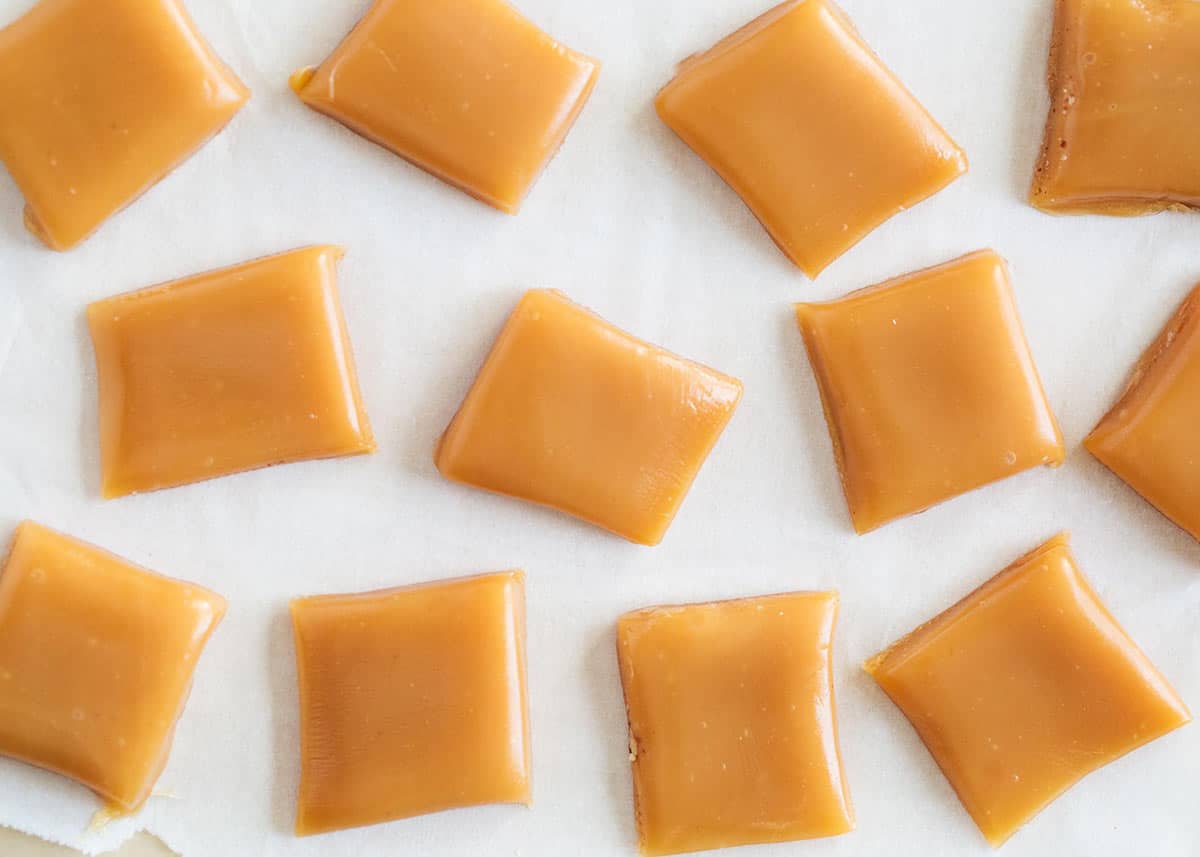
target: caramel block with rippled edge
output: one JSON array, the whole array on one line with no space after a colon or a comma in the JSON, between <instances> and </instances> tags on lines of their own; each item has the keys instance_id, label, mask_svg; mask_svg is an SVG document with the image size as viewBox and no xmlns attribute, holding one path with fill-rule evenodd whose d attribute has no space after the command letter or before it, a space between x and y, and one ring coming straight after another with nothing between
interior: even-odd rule
<instances>
[{"instance_id":1,"label":"caramel block with rippled edge","mask_svg":"<svg viewBox=\"0 0 1200 857\"><path fill-rule=\"evenodd\" d=\"M553 290L532 290L526 293L508 320L471 389L437 446L434 461L445 478L559 509L643 545L659 544L696 476L741 398L741 382L632 337Z\"/></svg>"},{"instance_id":2,"label":"caramel block with rippled edge","mask_svg":"<svg viewBox=\"0 0 1200 857\"><path fill-rule=\"evenodd\" d=\"M493 803L531 804L531 755L526 680L524 572L512 571L359 594L318 596L294 600L291 608L297 656L301 720L301 777L295 830L300 836L389 821L454 808Z\"/></svg>"},{"instance_id":3,"label":"caramel block with rippled edge","mask_svg":"<svg viewBox=\"0 0 1200 857\"><path fill-rule=\"evenodd\" d=\"M199 656L226 609L225 599L196 585L148 572L100 549L27 521L19 525L0 578L0 754L62 774L87 786L108 803L103 818L134 813L143 805L167 761L176 723L183 711Z\"/></svg>"},{"instance_id":4,"label":"caramel block with rippled edge","mask_svg":"<svg viewBox=\"0 0 1200 857\"><path fill-rule=\"evenodd\" d=\"M361 400L351 351L336 288L336 268L342 249L316 245L240 264L93 303L87 308L98 373L102 492L108 498L189 483L280 463L374 452L375 443Z\"/></svg>"},{"instance_id":5,"label":"caramel block with rippled edge","mask_svg":"<svg viewBox=\"0 0 1200 857\"><path fill-rule=\"evenodd\" d=\"M1200 4L1192 0L1058 0L1048 68L1051 107L1030 196L1032 204L1046 212L1067 214L1094 213L1125 216L1154 213L1166 209L1200 208L1200 59Z\"/></svg>"},{"instance_id":6,"label":"caramel block with rippled edge","mask_svg":"<svg viewBox=\"0 0 1200 857\"><path fill-rule=\"evenodd\" d=\"M1068 534L1061 534L1015 562L965 598L867 662L865 668L909 720L990 844L997 846L1083 776L1190 721L1190 714L1180 698L1105 608L1073 560ZM1135 780L1153 776L1153 771L1128 772Z\"/></svg>"},{"instance_id":7,"label":"caramel block with rippled edge","mask_svg":"<svg viewBox=\"0 0 1200 857\"><path fill-rule=\"evenodd\" d=\"M846 15L829 0L788 0L680 66L677 76L656 96L658 116L740 195L783 252L808 276L813 277L889 218L936 193L967 170L967 157L863 41Z\"/></svg>"},{"instance_id":8,"label":"caramel block with rippled edge","mask_svg":"<svg viewBox=\"0 0 1200 857\"><path fill-rule=\"evenodd\" d=\"M741 845L833 836L853 829L853 813L840 759L832 678L831 647L839 601L835 592L802 592L738 600L642 609L623 615L617 625L617 651L628 716L636 818L643 854L664 855Z\"/></svg>"},{"instance_id":9,"label":"caramel block with rippled edge","mask_svg":"<svg viewBox=\"0 0 1200 857\"><path fill-rule=\"evenodd\" d=\"M1085 448L1167 517L1198 540L1200 536L1200 416L1200 285L1188 296L1163 331L1138 362L1120 399L1085 440Z\"/></svg>"},{"instance_id":10,"label":"caramel block with rippled edge","mask_svg":"<svg viewBox=\"0 0 1200 857\"><path fill-rule=\"evenodd\" d=\"M827 303L797 304L798 319L822 399L837 464L854 528L861 534L971 490L1039 465L1058 466L1064 459L1063 439L1044 393L1021 326L1003 259L989 249L891 280Z\"/></svg>"},{"instance_id":11,"label":"caramel block with rippled edge","mask_svg":"<svg viewBox=\"0 0 1200 857\"><path fill-rule=\"evenodd\" d=\"M483 202L515 215L530 187L563 142L595 85L600 62L568 49L543 32L503 0L377 0L361 21L320 66L293 74L292 86L305 104Z\"/></svg>"},{"instance_id":12,"label":"caramel block with rippled edge","mask_svg":"<svg viewBox=\"0 0 1200 857\"><path fill-rule=\"evenodd\" d=\"M0 158L26 199L25 225L51 249L67 250L84 240L109 217L129 205L222 130L248 99L250 92L204 41L179 0L42 0L23 16L0 31Z\"/></svg>"}]
</instances>

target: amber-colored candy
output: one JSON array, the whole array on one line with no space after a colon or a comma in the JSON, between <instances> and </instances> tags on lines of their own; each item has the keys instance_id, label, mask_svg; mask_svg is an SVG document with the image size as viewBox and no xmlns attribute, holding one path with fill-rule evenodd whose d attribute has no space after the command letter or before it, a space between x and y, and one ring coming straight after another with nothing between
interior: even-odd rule
<instances>
[{"instance_id":1,"label":"amber-colored candy","mask_svg":"<svg viewBox=\"0 0 1200 857\"><path fill-rule=\"evenodd\" d=\"M507 322L468 395L438 444L434 459L441 473L449 479L555 508L605 528L635 542L650 545L660 542L704 461L734 411L742 392L741 382L631 337L553 290L529 290Z\"/></svg>"},{"instance_id":2,"label":"amber-colored candy","mask_svg":"<svg viewBox=\"0 0 1200 857\"><path fill-rule=\"evenodd\" d=\"M167 761L176 723L182 713L198 658L226 609L222 597L189 583L166 578L134 566L106 552L27 521L19 526L0 579L0 753L72 778L107 800L107 815L126 815L141 808Z\"/></svg>"},{"instance_id":3,"label":"amber-colored candy","mask_svg":"<svg viewBox=\"0 0 1200 857\"><path fill-rule=\"evenodd\" d=\"M848 17L830 0L787 0L710 48L682 63L676 76L656 97L657 114L738 193L784 253L811 278L886 220L937 192L967 170L967 157L859 37Z\"/></svg>"},{"instance_id":4,"label":"amber-colored candy","mask_svg":"<svg viewBox=\"0 0 1200 857\"><path fill-rule=\"evenodd\" d=\"M967 597L869 661L865 667L913 725L987 840L997 846L1083 776L1191 720L1189 712L1171 687L1111 616L1075 564L1066 534L1061 534L1017 561Z\"/></svg>"},{"instance_id":5,"label":"amber-colored candy","mask_svg":"<svg viewBox=\"0 0 1200 857\"><path fill-rule=\"evenodd\" d=\"M371 452L376 447L362 403L335 283L340 248L319 245L257 260L92 303L87 310L98 370L102 491L105 498L168 487L284 462Z\"/></svg>"},{"instance_id":6,"label":"amber-colored candy","mask_svg":"<svg viewBox=\"0 0 1200 857\"><path fill-rule=\"evenodd\" d=\"M1200 540L1200 415L1200 286L1196 287L1136 366L1124 394L1084 442L1087 450L1137 491L1168 518Z\"/></svg>"},{"instance_id":7,"label":"amber-colored candy","mask_svg":"<svg viewBox=\"0 0 1200 857\"><path fill-rule=\"evenodd\" d=\"M626 614L618 622L617 649L629 721L635 806L642 853L664 855L754 843L778 842L836 835L853 829L853 814L839 755L832 677L831 648L838 603L837 593L804 592L712 603L642 609Z\"/></svg>"},{"instance_id":8,"label":"amber-colored candy","mask_svg":"<svg viewBox=\"0 0 1200 857\"><path fill-rule=\"evenodd\" d=\"M296 73L291 81L302 102L482 201L514 214L534 181L562 143L591 92L599 71L599 62L562 46L502 0L377 0L366 15L321 66Z\"/></svg>"},{"instance_id":9,"label":"amber-colored candy","mask_svg":"<svg viewBox=\"0 0 1200 857\"><path fill-rule=\"evenodd\" d=\"M1200 4L1193 0L1058 0L1048 71L1051 107L1031 192L1031 203L1053 213L1147 214L1170 208L1200 208L1200 61Z\"/></svg>"},{"instance_id":10,"label":"amber-colored candy","mask_svg":"<svg viewBox=\"0 0 1200 857\"><path fill-rule=\"evenodd\" d=\"M531 762L526 679L524 573L513 571L360 594L309 597L292 601L301 711L301 777L295 832L306 835L383 822L452 808L489 803L531 803Z\"/></svg>"},{"instance_id":11,"label":"amber-colored candy","mask_svg":"<svg viewBox=\"0 0 1200 857\"><path fill-rule=\"evenodd\" d=\"M178 0L42 0L24 16L0 31L0 156L26 200L26 224L48 247L65 251L86 238L110 216L128 205L219 132L249 98L249 91L208 47Z\"/></svg>"},{"instance_id":12,"label":"amber-colored candy","mask_svg":"<svg viewBox=\"0 0 1200 857\"><path fill-rule=\"evenodd\" d=\"M983 485L1038 465L1058 465L1064 458L1063 439L1048 404L1020 324L1004 261L992 251L980 251L938 266L897 278L827 303L797 305L799 323L819 387L847 502L855 529L862 533Z\"/></svg>"}]
</instances>

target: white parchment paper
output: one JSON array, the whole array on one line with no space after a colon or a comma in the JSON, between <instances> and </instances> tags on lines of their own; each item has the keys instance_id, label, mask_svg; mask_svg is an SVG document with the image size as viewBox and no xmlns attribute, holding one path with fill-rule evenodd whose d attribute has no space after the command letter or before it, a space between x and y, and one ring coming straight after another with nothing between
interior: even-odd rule
<instances>
[{"instance_id":1,"label":"white parchment paper","mask_svg":"<svg viewBox=\"0 0 1200 857\"><path fill-rule=\"evenodd\" d=\"M21 228L21 197L0 172L0 539L24 516L41 520L159 571L207 585L229 597L230 611L204 656L161 788L175 797L154 798L140 816L87 835L94 796L62 778L0 758L0 822L97 852L144 826L188 857L235 855L619 855L636 853L623 707L613 651L614 618L636 606L794 590L836 588L843 595L835 658L843 754L858 818L857 831L837 839L758 848L755 855L985 855L989 850L910 727L858 667L860 662L1059 529L1072 529L1080 563L1114 613L1193 706L1200 706L1200 548L1078 448L1080 440L1111 403L1129 368L1200 275L1200 214L1128 219L1044 216L1024 202L1047 105L1043 83L1052 1L843 0L864 36L970 155L970 174L878 230L811 283L787 262L734 194L655 118L650 100L678 61L759 14L771 0L519 0L520 9L566 44L604 60L598 86L572 134L515 219L495 212L299 105L285 85L289 72L322 59L367 7L364 0L190 0L200 28L255 93L226 132L82 246L66 255L45 250ZM290 834L297 777L297 702L287 602L293 595L360 590L518 566L527 568L535 806L469 809L304 840ZM95 371L82 310L93 299L312 242L342 243L341 292L379 452L371 457L290 465L143 496L103 502L98 495ZM1071 452L1062 469L1029 472L861 538L850 529L815 388L789 306L795 300L823 299L987 245L1008 257L1029 341ZM444 482L431 465L431 451L510 308L529 286L554 286L635 334L744 379L746 397L660 548L641 548L555 513ZM1003 848L1008 857L1200 854L1200 727L1189 726L1111 765L1072 789ZM31 0L0 0L0 22L24 12Z\"/></svg>"}]
</instances>

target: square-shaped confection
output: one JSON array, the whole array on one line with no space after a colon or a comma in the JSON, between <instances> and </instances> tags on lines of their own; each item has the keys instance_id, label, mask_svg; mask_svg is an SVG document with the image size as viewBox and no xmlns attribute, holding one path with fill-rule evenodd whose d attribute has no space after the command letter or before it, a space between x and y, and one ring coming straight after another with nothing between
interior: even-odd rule
<instances>
[{"instance_id":1,"label":"square-shaped confection","mask_svg":"<svg viewBox=\"0 0 1200 857\"><path fill-rule=\"evenodd\" d=\"M983 485L1038 465L1058 465L1064 458L1063 440L1047 401L1020 324L1004 261L992 251L980 251L926 270L902 276L827 303L797 305L798 318L820 393L853 525L860 534Z\"/></svg>"},{"instance_id":2,"label":"square-shaped confection","mask_svg":"<svg viewBox=\"0 0 1200 857\"><path fill-rule=\"evenodd\" d=\"M910 721L988 841L997 846L1083 776L1191 720L1189 712L1169 684L1115 621L1074 563L1067 534L1061 534L1025 556L952 607L870 660L865 668Z\"/></svg>"},{"instance_id":3,"label":"square-shaped confection","mask_svg":"<svg viewBox=\"0 0 1200 857\"><path fill-rule=\"evenodd\" d=\"M833 592L802 592L713 603L643 609L626 614L618 621L617 648L628 715L636 816L643 854L664 855L756 843L779 842L836 835L853 829L853 814L839 756L830 653L839 599Z\"/></svg>"},{"instance_id":4,"label":"square-shaped confection","mask_svg":"<svg viewBox=\"0 0 1200 857\"><path fill-rule=\"evenodd\" d=\"M474 197L505 212L515 214L531 185L559 148L589 96L599 73L599 62L563 46L522 16L504 0L377 0L361 21L321 66L294 74L291 84L304 103Z\"/></svg>"},{"instance_id":5,"label":"square-shaped confection","mask_svg":"<svg viewBox=\"0 0 1200 857\"><path fill-rule=\"evenodd\" d=\"M0 156L26 200L26 225L50 248L64 251L82 241L113 214L127 206L220 131L249 98L249 91L204 42L179 0L41 0L27 14L0 31Z\"/></svg>"},{"instance_id":6,"label":"square-shaped confection","mask_svg":"<svg viewBox=\"0 0 1200 857\"><path fill-rule=\"evenodd\" d=\"M1168 208L1200 208L1200 149L1195 143L1200 134L1200 3L1188 0L1057 0L1048 71L1051 106L1031 192L1031 203L1053 213L1147 214Z\"/></svg>"},{"instance_id":7,"label":"square-shaped confection","mask_svg":"<svg viewBox=\"0 0 1200 857\"><path fill-rule=\"evenodd\" d=\"M106 552L27 521L19 526L0 579L0 753L72 778L107 800L106 815L128 815L141 807L166 764L177 720L182 714L200 653L226 610L222 597L189 583L166 578L134 566Z\"/></svg>"},{"instance_id":8,"label":"square-shaped confection","mask_svg":"<svg viewBox=\"0 0 1200 857\"><path fill-rule=\"evenodd\" d=\"M109 497L173 486L284 462L373 452L376 447L360 397L352 355L336 289L336 265L343 252L335 247L317 245L249 262L92 303L87 310L98 371L102 493Z\"/></svg>"},{"instance_id":9,"label":"square-shaped confection","mask_svg":"<svg viewBox=\"0 0 1200 857\"><path fill-rule=\"evenodd\" d=\"M441 810L490 803L531 803L531 759L526 680L524 574L513 571L360 594L307 597L292 602L301 712L301 776L296 824L296 834L307 835L383 822Z\"/></svg>"},{"instance_id":10,"label":"square-shaped confection","mask_svg":"<svg viewBox=\"0 0 1200 857\"><path fill-rule=\"evenodd\" d=\"M1200 423L1200 285L1183 302L1177 313L1136 365L1124 394L1084 441L1087 450L1115 473L1176 524L1200 540Z\"/></svg>"},{"instance_id":11,"label":"square-shaped confection","mask_svg":"<svg viewBox=\"0 0 1200 857\"><path fill-rule=\"evenodd\" d=\"M704 52L681 63L677 76L656 96L657 114L740 195L783 252L811 278L886 220L930 196L967 171L967 157L863 41L846 15L831 0L787 0Z\"/></svg>"},{"instance_id":12,"label":"square-shaped confection","mask_svg":"<svg viewBox=\"0 0 1200 857\"><path fill-rule=\"evenodd\" d=\"M525 294L502 331L468 395L438 444L434 459L441 473L449 479L555 508L605 528L637 543L659 544L697 474L740 400L743 385L737 380L636 339L552 290L532 290Z\"/></svg>"}]
</instances>

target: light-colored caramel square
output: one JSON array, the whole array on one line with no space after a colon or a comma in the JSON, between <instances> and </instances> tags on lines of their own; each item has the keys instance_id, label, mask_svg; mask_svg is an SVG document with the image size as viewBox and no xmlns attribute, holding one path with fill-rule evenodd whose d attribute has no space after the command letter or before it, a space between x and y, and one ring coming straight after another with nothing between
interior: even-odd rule
<instances>
[{"instance_id":1,"label":"light-colored caramel square","mask_svg":"<svg viewBox=\"0 0 1200 857\"><path fill-rule=\"evenodd\" d=\"M301 711L301 778L295 832L306 835L383 822L447 809L489 803L531 803L531 759L526 680L524 574L515 571L360 594L318 596L292 601Z\"/></svg>"}]
</instances>

